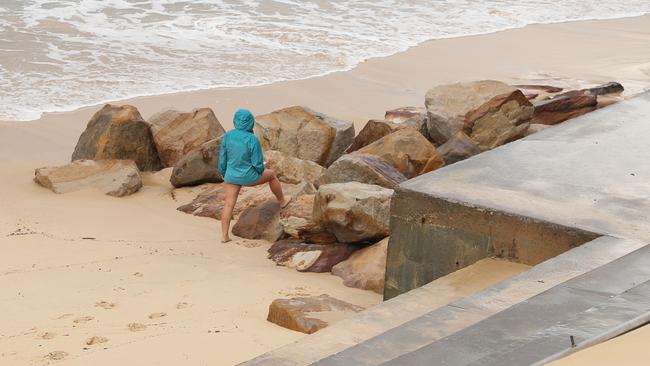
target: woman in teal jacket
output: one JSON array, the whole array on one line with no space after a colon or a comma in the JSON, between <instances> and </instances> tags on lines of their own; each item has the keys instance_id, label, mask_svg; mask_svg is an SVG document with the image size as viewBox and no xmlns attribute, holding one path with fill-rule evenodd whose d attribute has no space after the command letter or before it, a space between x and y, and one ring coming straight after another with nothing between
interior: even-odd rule
<instances>
[{"instance_id":1,"label":"woman in teal jacket","mask_svg":"<svg viewBox=\"0 0 650 366\"><path fill-rule=\"evenodd\" d=\"M221 218L222 232L222 242L227 242L231 240L229 235L232 213L242 186L254 186L269 183L269 187L283 208L290 202L284 196L280 182L273 171L265 168L262 149L259 141L253 132L254 122L254 116L249 110L241 109L235 113L233 120L235 128L224 135L222 139L218 164L219 171L224 179L226 192L225 203Z\"/></svg>"}]
</instances>

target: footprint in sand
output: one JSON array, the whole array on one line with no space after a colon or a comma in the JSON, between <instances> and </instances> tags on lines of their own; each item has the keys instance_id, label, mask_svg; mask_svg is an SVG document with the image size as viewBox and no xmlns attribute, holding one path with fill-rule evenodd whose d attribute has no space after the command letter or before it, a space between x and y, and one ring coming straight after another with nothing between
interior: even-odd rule
<instances>
[{"instance_id":1,"label":"footprint in sand","mask_svg":"<svg viewBox=\"0 0 650 366\"><path fill-rule=\"evenodd\" d=\"M92 345L104 343L108 342L108 338L107 338L100 336L95 336L88 338L85 343L87 344L85 345Z\"/></svg>"},{"instance_id":2,"label":"footprint in sand","mask_svg":"<svg viewBox=\"0 0 650 366\"><path fill-rule=\"evenodd\" d=\"M79 318L78 318L73 321L74 323L81 324L86 323L94 319L94 317L92 316L84 316Z\"/></svg>"},{"instance_id":3,"label":"footprint in sand","mask_svg":"<svg viewBox=\"0 0 650 366\"><path fill-rule=\"evenodd\" d=\"M65 313L67 314L64 314L58 317L57 319L64 319L69 318L73 316L73 314L69 313Z\"/></svg>"},{"instance_id":4,"label":"footprint in sand","mask_svg":"<svg viewBox=\"0 0 650 366\"><path fill-rule=\"evenodd\" d=\"M143 324L139 323L131 323L127 325L127 327L131 332L135 332L142 331L146 330L147 326Z\"/></svg>"},{"instance_id":5,"label":"footprint in sand","mask_svg":"<svg viewBox=\"0 0 650 366\"><path fill-rule=\"evenodd\" d=\"M52 360L61 360L68 356L68 353L64 351L54 351L52 352L51 352L47 355L44 357Z\"/></svg>"},{"instance_id":6,"label":"footprint in sand","mask_svg":"<svg viewBox=\"0 0 650 366\"><path fill-rule=\"evenodd\" d=\"M107 310L110 309L114 308L118 305L114 303L110 303L105 301L100 301L102 302L97 302L95 305L95 307L100 307Z\"/></svg>"},{"instance_id":7,"label":"footprint in sand","mask_svg":"<svg viewBox=\"0 0 650 366\"><path fill-rule=\"evenodd\" d=\"M186 302L181 302L176 305L177 310L178 309L183 309L191 307L192 305Z\"/></svg>"},{"instance_id":8,"label":"footprint in sand","mask_svg":"<svg viewBox=\"0 0 650 366\"><path fill-rule=\"evenodd\" d=\"M165 317L167 314L163 312L156 312L158 313L153 313L148 316L149 319L153 319Z\"/></svg>"},{"instance_id":9,"label":"footprint in sand","mask_svg":"<svg viewBox=\"0 0 650 366\"><path fill-rule=\"evenodd\" d=\"M44 332L38 337L45 340L49 340L54 338L56 337L56 333L48 332Z\"/></svg>"},{"instance_id":10,"label":"footprint in sand","mask_svg":"<svg viewBox=\"0 0 650 366\"><path fill-rule=\"evenodd\" d=\"M138 277L143 277L143 274L139 272L135 272L134 274L133 272L133 276Z\"/></svg>"}]
</instances>

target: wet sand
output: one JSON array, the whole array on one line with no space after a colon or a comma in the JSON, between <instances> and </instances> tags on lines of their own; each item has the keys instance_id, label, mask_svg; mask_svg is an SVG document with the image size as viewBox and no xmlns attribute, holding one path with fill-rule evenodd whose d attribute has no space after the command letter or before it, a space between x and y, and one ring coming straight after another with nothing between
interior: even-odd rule
<instances>
[{"instance_id":1,"label":"wet sand","mask_svg":"<svg viewBox=\"0 0 650 366\"><path fill-rule=\"evenodd\" d=\"M172 197L166 171L147 178L143 190L130 197L116 199L91 191L56 195L32 182L34 168L68 162L78 137L97 106L68 113L49 114L37 121L26 123L0 123L0 267L0 364L39 365L54 362L69 365L158 364L162 365L197 364L227 365L240 362L304 336L265 322L267 306L276 297L324 293L361 306L370 306L380 301L379 294L343 287L340 278L326 274L305 274L276 266L265 257L267 244L247 241L222 245L217 221L183 214L175 209L193 197L192 189L179 190ZM567 86L579 86L616 80L628 87L627 96L650 86L650 16L624 19L533 26L489 35L433 41L392 57L370 60L353 70L312 79L251 88L220 89L128 100L140 109L145 118L162 109L172 107L185 110L205 106L212 107L226 128L231 127L230 116L238 107L249 107L259 114L298 103L336 117L353 120L359 129L367 119L382 117L384 110L407 105L423 105L425 90L439 83L488 78L514 82L536 82Z\"/></svg>"}]
</instances>

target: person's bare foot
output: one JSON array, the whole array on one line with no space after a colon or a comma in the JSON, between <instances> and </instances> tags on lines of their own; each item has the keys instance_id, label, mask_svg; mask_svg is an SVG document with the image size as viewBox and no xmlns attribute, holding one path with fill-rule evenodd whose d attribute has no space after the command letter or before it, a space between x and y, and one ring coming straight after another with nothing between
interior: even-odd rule
<instances>
[{"instance_id":1,"label":"person's bare foot","mask_svg":"<svg viewBox=\"0 0 650 366\"><path fill-rule=\"evenodd\" d=\"M230 237L225 237L227 238L222 238L221 243L227 243L232 241Z\"/></svg>"},{"instance_id":2,"label":"person's bare foot","mask_svg":"<svg viewBox=\"0 0 650 366\"><path fill-rule=\"evenodd\" d=\"M281 203L281 208L285 208L291 201L291 197L287 198L285 196L284 202Z\"/></svg>"}]
</instances>

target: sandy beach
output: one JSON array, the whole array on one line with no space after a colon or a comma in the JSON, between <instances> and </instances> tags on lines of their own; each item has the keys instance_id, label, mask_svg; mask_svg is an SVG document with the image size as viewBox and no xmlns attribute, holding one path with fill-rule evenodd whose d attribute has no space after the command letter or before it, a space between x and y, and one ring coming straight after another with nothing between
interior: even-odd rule
<instances>
[{"instance_id":1,"label":"sandy beach","mask_svg":"<svg viewBox=\"0 0 650 366\"><path fill-rule=\"evenodd\" d=\"M33 183L34 168L67 163L81 132L98 105L71 112L47 114L33 122L0 122L0 266L0 365L40 365L53 363L71 365L155 364L160 365L233 365L305 336L266 322L268 305L278 297L327 294L366 308L382 301L380 294L342 286L341 279L329 274L308 274L277 266L266 258L267 243L244 240L220 245L218 221L177 212L176 207L191 201L201 188L174 189L169 183L169 169L146 175L143 189L132 197L113 198L91 190L58 195ZM368 119L381 118L385 110L409 105L422 106L426 90L437 84L492 78L510 83L549 84L564 87L583 87L616 80L626 87L625 97L650 89L650 15L631 18L531 26L487 35L430 41L397 55L369 60L352 70L305 80L282 82L259 87L220 89L138 98L114 103L136 105L145 119L163 109L189 110L199 107L211 107L225 128L232 128L231 115L242 106L261 114L292 105L304 105L334 117L353 121L358 131ZM471 286L460 286L456 297L477 290ZM504 276L496 272L490 274L496 281Z\"/></svg>"}]
</instances>

